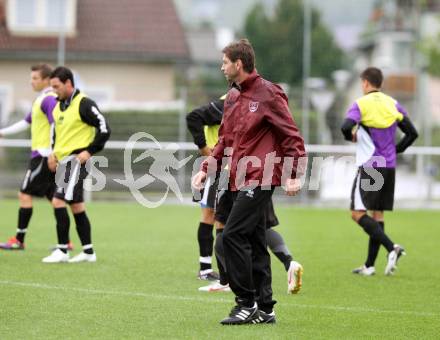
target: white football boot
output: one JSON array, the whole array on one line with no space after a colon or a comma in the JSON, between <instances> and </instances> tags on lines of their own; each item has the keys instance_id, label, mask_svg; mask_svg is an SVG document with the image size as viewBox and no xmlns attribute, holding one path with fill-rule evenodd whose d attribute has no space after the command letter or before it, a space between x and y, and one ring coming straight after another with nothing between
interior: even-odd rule
<instances>
[{"instance_id":1,"label":"white football boot","mask_svg":"<svg viewBox=\"0 0 440 340\"><path fill-rule=\"evenodd\" d=\"M48 256L42 259L42 262L45 263L64 263L68 262L69 258L69 255L66 253L57 248Z\"/></svg>"},{"instance_id":2,"label":"white football boot","mask_svg":"<svg viewBox=\"0 0 440 340\"><path fill-rule=\"evenodd\" d=\"M352 272L354 274L358 274L364 276L370 276L375 275L375 266L367 267L364 265L361 266L361 267L353 269Z\"/></svg>"},{"instance_id":3,"label":"white football boot","mask_svg":"<svg viewBox=\"0 0 440 340\"><path fill-rule=\"evenodd\" d=\"M230 292L231 290L229 286L229 284L223 285L218 282L217 282L212 283L212 284L198 288L199 291L208 292Z\"/></svg>"},{"instance_id":4,"label":"white football boot","mask_svg":"<svg viewBox=\"0 0 440 340\"><path fill-rule=\"evenodd\" d=\"M297 294L300 290L302 286L302 281L303 269L302 265L295 261L291 261L287 274L288 286L288 291L287 289L288 294Z\"/></svg>"},{"instance_id":5,"label":"white football boot","mask_svg":"<svg viewBox=\"0 0 440 340\"><path fill-rule=\"evenodd\" d=\"M67 262L71 263L90 262L96 262L97 260L96 253L91 254L83 253L85 252L80 252L80 253L72 258Z\"/></svg>"},{"instance_id":6,"label":"white football boot","mask_svg":"<svg viewBox=\"0 0 440 340\"><path fill-rule=\"evenodd\" d=\"M388 254L387 259L387 264L385 268L385 275L390 275L394 274L394 273L397 268L397 262L402 255L406 255L406 254L402 246L395 244L393 250Z\"/></svg>"}]
</instances>

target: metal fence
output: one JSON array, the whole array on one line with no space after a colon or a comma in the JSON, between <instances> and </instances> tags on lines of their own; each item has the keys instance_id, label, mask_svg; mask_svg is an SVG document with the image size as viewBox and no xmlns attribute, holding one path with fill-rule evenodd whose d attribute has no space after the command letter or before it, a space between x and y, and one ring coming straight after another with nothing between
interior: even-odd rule
<instances>
[{"instance_id":1,"label":"metal fence","mask_svg":"<svg viewBox=\"0 0 440 340\"><path fill-rule=\"evenodd\" d=\"M163 162L163 166L176 180L186 203L191 201L191 188L190 181L193 170L199 168L193 164L198 155L196 146L190 142L164 142L160 140L148 140L149 136L144 134L144 138L128 141L109 141L104 151L98 155L107 159L108 163L96 163L96 169L87 183L87 188L92 188L99 171L104 177L106 182L104 190L87 192L88 199L99 200L134 200L133 193L120 182L127 179L127 168L133 175L134 182L149 173L152 162ZM309 205L332 206L347 207L356 170L354 159L355 148L350 145L306 145L308 155L308 170L301 193L293 201ZM440 147L410 147L403 156L399 156L396 183L396 207L418 208L437 207L440 203L440 180L437 175L440 162ZM29 154L30 141L23 139L0 139L0 197L7 198L16 197L16 193L23 178ZM159 178L153 178L148 184L138 189L140 193L156 201L167 191L167 186ZM191 157L187 164L178 169L167 168L168 157L172 153L176 161ZM146 150L156 150L155 156L146 159L142 162L134 163L134 160ZM276 199L280 201L292 201L283 195L279 189L276 193ZM179 203L174 192L169 192L167 201Z\"/></svg>"}]
</instances>

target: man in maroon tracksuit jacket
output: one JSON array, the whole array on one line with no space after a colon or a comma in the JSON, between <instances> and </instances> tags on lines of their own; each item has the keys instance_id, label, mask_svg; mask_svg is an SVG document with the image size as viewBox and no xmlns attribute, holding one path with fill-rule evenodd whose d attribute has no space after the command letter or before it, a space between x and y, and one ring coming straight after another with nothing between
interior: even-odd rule
<instances>
[{"instance_id":1,"label":"man in maroon tracksuit jacket","mask_svg":"<svg viewBox=\"0 0 440 340\"><path fill-rule=\"evenodd\" d=\"M198 189L202 187L208 172L215 172L226 165L223 157L227 160L230 173L228 190L232 192L234 203L223 233L223 241L226 265L231 289L236 295L236 304L228 317L220 322L224 324L275 323L275 315L272 307L276 302L272 298L270 258L266 246L264 208L270 200L275 187L284 185L288 195L295 195L300 189L300 181L298 177L303 171L298 158L306 157L303 140L290 113L286 96L280 87L260 77L255 68L255 58L252 45L245 39L229 44L224 50L222 69L231 86L224 104L224 116L219 132L219 140L213 151L213 156L204 162L201 169L193 178L193 186Z\"/></svg>"}]
</instances>

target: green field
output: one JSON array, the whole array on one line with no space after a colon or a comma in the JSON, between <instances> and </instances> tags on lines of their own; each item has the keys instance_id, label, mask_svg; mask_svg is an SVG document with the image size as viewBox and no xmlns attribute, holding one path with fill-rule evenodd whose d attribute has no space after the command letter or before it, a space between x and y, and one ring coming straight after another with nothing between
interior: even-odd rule
<instances>
[{"instance_id":1,"label":"green field","mask_svg":"<svg viewBox=\"0 0 440 340\"><path fill-rule=\"evenodd\" d=\"M276 208L281 224L278 228L293 251L295 258L303 264L305 272L303 290L296 296L286 295L285 270L276 258L272 258L274 296L276 301L277 324L228 327L218 324L234 304L232 293L201 293L196 290L203 282L196 280L199 258L195 231L200 209L186 206L166 206L156 209L146 209L136 204L120 203L94 203L89 206L89 214L93 227L93 241L99 260L94 264L42 264L40 259L49 254L48 247L56 241L53 214L48 204L40 201L36 206L27 238L27 249L23 252L0 252L0 339L100 338L104 339L177 338L202 339L318 339L341 338L400 339L405 338L440 339L440 271L439 266L440 212L424 211L397 211L386 216L386 229L392 238L406 247L408 255L401 260L397 274L392 277L384 277L385 254L382 249L377 264L377 275L373 277L357 277L350 271L364 261L367 238L350 219L347 211L297 208L284 206ZM15 232L17 202L0 200L0 238L3 242ZM77 247L79 243L72 220L71 236Z\"/></svg>"}]
</instances>

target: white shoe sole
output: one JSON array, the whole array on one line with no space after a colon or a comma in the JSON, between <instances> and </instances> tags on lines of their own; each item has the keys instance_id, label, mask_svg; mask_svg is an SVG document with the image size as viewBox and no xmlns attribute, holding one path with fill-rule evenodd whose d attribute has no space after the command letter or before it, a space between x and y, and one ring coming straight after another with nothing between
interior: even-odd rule
<instances>
[{"instance_id":1,"label":"white shoe sole","mask_svg":"<svg viewBox=\"0 0 440 340\"><path fill-rule=\"evenodd\" d=\"M50 264L55 263L68 263L69 261L69 259L65 259L56 261L52 260L47 260L44 259L43 258L42 263L46 263Z\"/></svg>"},{"instance_id":2,"label":"white shoe sole","mask_svg":"<svg viewBox=\"0 0 440 340\"><path fill-rule=\"evenodd\" d=\"M375 272L371 273L367 273L363 272L364 273L359 273L358 275L367 277L370 276L374 276L375 274Z\"/></svg>"},{"instance_id":3,"label":"white shoe sole","mask_svg":"<svg viewBox=\"0 0 440 340\"><path fill-rule=\"evenodd\" d=\"M95 263L98 261L94 260L85 260L75 261L69 260L68 263L81 263L85 262L90 263Z\"/></svg>"},{"instance_id":4,"label":"white shoe sole","mask_svg":"<svg viewBox=\"0 0 440 340\"><path fill-rule=\"evenodd\" d=\"M352 274L362 276L371 276L375 275L375 270L369 271L367 270L369 269L360 268L356 268L352 270Z\"/></svg>"},{"instance_id":5,"label":"white shoe sole","mask_svg":"<svg viewBox=\"0 0 440 340\"><path fill-rule=\"evenodd\" d=\"M91 263L95 263L97 260L96 255L95 257L89 258L80 259L80 260L73 258L68 261L70 263L80 263L84 262Z\"/></svg>"}]
</instances>

